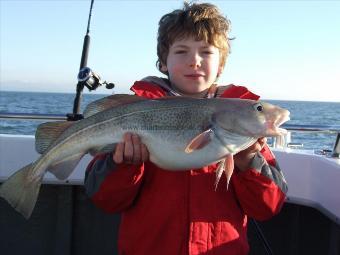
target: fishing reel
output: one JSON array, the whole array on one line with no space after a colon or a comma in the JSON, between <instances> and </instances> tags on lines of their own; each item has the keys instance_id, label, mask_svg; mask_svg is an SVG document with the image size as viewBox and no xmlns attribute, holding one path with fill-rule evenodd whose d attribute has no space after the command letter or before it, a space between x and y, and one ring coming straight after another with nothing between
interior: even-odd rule
<instances>
[{"instance_id":1,"label":"fishing reel","mask_svg":"<svg viewBox=\"0 0 340 255\"><path fill-rule=\"evenodd\" d=\"M115 83L109 83L106 81L102 81L99 75L91 70L89 67L85 67L81 69L80 70L77 77L79 83L80 83L87 87L90 91L95 90L100 86L105 85L106 88L109 89L113 89L115 85L113 84Z\"/></svg>"}]
</instances>

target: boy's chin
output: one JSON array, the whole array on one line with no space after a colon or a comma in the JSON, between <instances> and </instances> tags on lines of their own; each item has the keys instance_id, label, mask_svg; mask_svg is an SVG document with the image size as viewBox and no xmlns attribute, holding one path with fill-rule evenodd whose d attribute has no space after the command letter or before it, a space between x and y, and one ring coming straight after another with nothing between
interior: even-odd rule
<instances>
[{"instance_id":1,"label":"boy's chin","mask_svg":"<svg viewBox=\"0 0 340 255\"><path fill-rule=\"evenodd\" d=\"M193 83L189 84L185 84L185 86L179 86L173 85L176 90L182 94L190 96L191 95L196 95L201 94L207 91L209 87L209 86L201 84L196 84Z\"/></svg>"},{"instance_id":2,"label":"boy's chin","mask_svg":"<svg viewBox=\"0 0 340 255\"><path fill-rule=\"evenodd\" d=\"M198 86L190 91L192 92L190 93L195 94L200 94L207 91L209 88L210 87L204 86Z\"/></svg>"},{"instance_id":3,"label":"boy's chin","mask_svg":"<svg viewBox=\"0 0 340 255\"><path fill-rule=\"evenodd\" d=\"M192 96L203 97L206 93L207 89L190 89L192 90L187 90L182 92L183 95L188 96Z\"/></svg>"}]
</instances>

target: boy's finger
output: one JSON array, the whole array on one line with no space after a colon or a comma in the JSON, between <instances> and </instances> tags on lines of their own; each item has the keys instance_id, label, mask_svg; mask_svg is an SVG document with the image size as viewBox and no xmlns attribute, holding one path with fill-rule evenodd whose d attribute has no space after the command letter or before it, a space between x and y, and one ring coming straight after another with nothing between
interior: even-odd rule
<instances>
[{"instance_id":1,"label":"boy's finger","mask_svg":"<svg viewBox=\"0 0 340 255\"><path fill-rule=\"evenodd\" d=\"M147 147L146 148L145 144L141 144L141 152L142 162L146 162L149 158L149 153Z\"/></svg>"},{"instance_id":2,"label":"boy's finger","mask_svg":"<svg viewBox=\"0 0 340 255\"><path fill-rule=\"evenodd\" d=\"M124 142L119 142L121 143L118 143L115 149L115 151L113 155L113 161L117 164L119 164L123 162L124 150Z\"/></svg>"},{"instance_id":3,"label":"boy's finger","mask_svg":"<svg viewBox=\"0 0 340 255\"><path fill-rule=\"evenodd\" d=\"M128 162L126 163L131 163L133 159L134 150L133 149L132 134L130 133L125 133L123 138L124 138L125 145L124 148L124 156L123 154L124 161Z\"/></svg>"},{"instance_id":4,"label":"boy's finger","mask_svg":"<svg viewBox=\"0 0 340 255\"><path fill-rule=\"evenodd\" d=\"M261 137L263 138L259 138L258 141L258 142L260 146L260 150L262 150L262 149L266 143L267 142L267 138L265 137Z\"/></svg>"},{"instance_id":5,"label":"boy's finger","mask_svg":"<svg viewBox=\"0 0 340 255\"><path fill-rule=\"evenodd\" d=\"M141 155L141 142L139 136L135 134L133 134L132 137L133 150L133 154L132 163L134 164L138 164L142 163L141 160L142 156Z\"/></svg>"}]
</instances>

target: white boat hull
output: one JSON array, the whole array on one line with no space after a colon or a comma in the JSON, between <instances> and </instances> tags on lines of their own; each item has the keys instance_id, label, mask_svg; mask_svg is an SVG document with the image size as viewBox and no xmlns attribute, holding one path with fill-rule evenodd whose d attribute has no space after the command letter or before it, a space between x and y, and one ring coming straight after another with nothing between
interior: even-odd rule
<instances>
[{"instance_id":1,"label":"white boat hull","mask_svg":"<svg viewBox=\"0 0 340 255\"><path fill-rule=\"evenodd\" d=\"M284 173L287 180L289 189L288 194L288 202L313 207L320 211L340 225L340 201L339 197L340 191L340 160L313 154L311 151L286 149L275 149L273 151ZM34 136L12 135L6 135L0 134L0 182L4 181L12 174L23 166L35 161L39 155L35 150L34 140ZM47 184L57 184L82 185L87 165L92 158L87 154L81 161L68 179L63 181L57 179L50 173L46 174L43 182Z\"/></svg>"}]
</instances>

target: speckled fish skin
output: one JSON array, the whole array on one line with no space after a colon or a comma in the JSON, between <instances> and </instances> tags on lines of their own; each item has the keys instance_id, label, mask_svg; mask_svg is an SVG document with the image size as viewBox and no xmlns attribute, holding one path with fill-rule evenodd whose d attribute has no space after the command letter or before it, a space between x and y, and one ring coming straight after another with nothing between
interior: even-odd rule
<instances>
[{"instance_id":1,"label":"speckled fish skin","mask_svg":"<svg viewBox=\"0 0 340 255\"><path fill-rule=\"evenodd\" d=\"M162 168L177 171L188 170L201 167L221 160L229 154L234 154L248 147L256 141L259 137L280 135L286 131L277 127L289 118L289 112L271 104L249 100L233 99L221 99L168 98L168 99L148 100L120 105L97 113L75 123L62 132L48 147L37 161L21 169L12 176L0 187L0 196L6 199L13 207L27 218L31 215L36 201L43 176L48 170L55 174L57 178L64 179L70 175L82 156L91 150L120 142L125 132L137 133L150 152L150 160ZM189 143L207 129L211 130L207 143L189 153L185 152Z\"/></svg>"},{"instance_id":2,"label":"speckled fish skin","mask_svg":"<svg viewBox=\"0 0 340 255\"><path fill-rule=\"evenodd\" d=\"M86 152L91 148L121 141L124 132L132 132L138 134L149 150L151 161L163 168L171 170L185 170L200 167L218 161L230 152L235 153L243 149L245 145L253 143L257 138L270 135L279 135L268 132L264 123L276 121L286 115L287 111L262 102L263 107L267 112L259 114L253 106L259 103L251 100L229 99L189 99L178 98L174 99L150 100L114 108L101 112L81 121L67 130L56 142L59 148L58 152L62 157L77 152ZM183 153L189 142L200 133L211 126L215 134L208 146L189 154Z\"/></svg>"}]
</instances>

